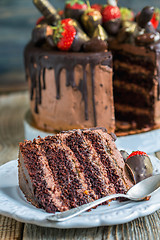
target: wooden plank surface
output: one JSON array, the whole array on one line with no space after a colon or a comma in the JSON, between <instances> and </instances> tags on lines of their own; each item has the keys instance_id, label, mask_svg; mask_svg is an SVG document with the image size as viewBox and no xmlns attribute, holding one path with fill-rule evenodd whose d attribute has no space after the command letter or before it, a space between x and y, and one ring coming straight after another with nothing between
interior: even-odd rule
<instances>
[{"instance_id":1,"label":"wooden plank surface","mask_svg":"<svg viewBox=\"0 0 160 240\"><path fill-rule=\"evenodd\" d=\"M24 224L16 221L16 220L2 216L0 214L0 239L3 240L10 240L15 239L19 240L22 239L23 233Z\"/></svg>"},{"instance_id":2,"label":"wooden plank surface","mask_svg":"<svg viewBox=\"0 0 160 240\"><path fill-rule=\"evenodd\" d=\"M29 224L25 224L24 230L23 237L24 240L33 239L37 240L41 239L54 240L58 240L62 239L69 240L80 240L84 239L91 240L102 240L106 239L112 240L116 239L117 240L126 240L130 239L137 240L156 240L160 239L160 227L159 223L160 213L158 210L156 213L149 216L143 218L139 218L132 222L120 225L108 226L94 228L82 229L57 229L40 227L33 225Z\"/></svg>"},{"instance_id":3,"label":"wooden plank surface","mask_svg":"<svg viewBox=\"0 0 160 240\"><path fill-rule=\"evenodd\" d=\"M16 239L33 240L48 240L53 239L57 240L61 239L70 240L79 240L83 239L92 240L94 239L99 240L115 240L113 239L119 240L123 239L126 240L130 239L137 240L156 240L160 239L160 211L155 212L155 213L145 217L139 218L126 224L85 229L59 229L47 228L38 226L31 224L24 224L17 221L13 219L5 217L0 215L0 240ZM24 139L23 125L23 121L25 113L29 107L29 99L28 92L22 92L20 93L16 93L5 95L0 95L0 165L4 164L4 163L17 158L18 154L18 143Z\"/></svg>"}]
</instances>

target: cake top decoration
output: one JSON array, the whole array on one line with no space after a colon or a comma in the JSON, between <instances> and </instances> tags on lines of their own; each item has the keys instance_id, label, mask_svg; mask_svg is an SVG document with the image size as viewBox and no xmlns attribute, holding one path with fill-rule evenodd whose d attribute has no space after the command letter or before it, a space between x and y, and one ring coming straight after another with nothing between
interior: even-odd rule
<instances>
[{"instance_id":1,"label":"cake top decoration","mask_svg":"<svg viewBox=\"0 0 160 240\"><path fill-rule=\"evenodd\" d=\"M56 48L62 51L70 51L77 52L82 51L105 51L108 45L107 43L108 39L116 38L121 43L125 42L138 45L148 45L160 40L160 33L156 30L159 22L160 14L159 9L151 6L145 6L134 18L134 14L132 10L124 7L118 7L116 0L108 0L106 5L96 4L90 5L89 1L85 2L82 0L67 0L63 10L57 11L48 0L33 0L34 4L43 15L37 22L37 24L32 33L32 39L35 45L46 45L51 48ZM94 50L93 46L93 42L96 42L99 46ZM61 42L63 42L63 47L59 47ZM68 47L64 47L68 41ZM64 44L64 34L66 39ZM101 44L103 40L105 44Z\"/></svg>"}]
</instances>

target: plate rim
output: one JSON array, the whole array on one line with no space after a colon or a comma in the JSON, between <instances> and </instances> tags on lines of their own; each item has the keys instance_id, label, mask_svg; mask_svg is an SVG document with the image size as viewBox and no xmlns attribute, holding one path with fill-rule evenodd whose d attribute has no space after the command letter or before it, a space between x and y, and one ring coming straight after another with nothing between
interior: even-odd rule
<instances>
[{"instance_id":1,"label":"plate rim","mask_svg":"<svg viewBox=\"0 0 160 240\"><path fill-rule=\"evenodd\" d=\"M123 206L121 205L123 214L123 216L121 220L117 215L116 218L117 219L115 222L114 218L110 218L108 221L105 213L101 214L99 210L105 211L108 206L109 205L104 206L100 206L87 213L84 213L74 218L67 221L61 222L51 222L46 219L46 216L48 216L52 213L48 213L41 209L39 209L35 207L30 203L25 200L25 198L19 187L18 183L17 181L16 188L18 185L18 188L27 204L27 207L32 211L31 209L35 209L33 211L37 212L44 217L40 219L33 218L27 219L22 215L18 214L17 210L14 211L16 212L11 212L9 208L8 211L2 209L0 204L0 214L1 214L7 217L10 217L18 221L26 223L34 224L38 226L56 228L70 229L71 228L85 228L105 226L109 226L113 225L124 224L133 220L134 220L139 217L143 217L153 213L159 209L160 207L160 203L157 203L153 205L151 203L152 200L144 202L145 203L137 204L138 208L133 209L133 202L128 201L127 200ZM16 179L18 176L18 160L16 159L17 160L12 160L0 166L0 173L4 173L0 176L2 177L8 169L11 169L10 175L11 173L12 175L15 170L17 173ZM3 189L0 185L0 200L4 199L3 200L4 202L9 201L4 195L3 197L2 190ZM129 206L131 211L131 215L126 215L125 216L124 211L128 211L125 208L127 204L131 204L131 206L128 205ZM155 162L156 160L160 167L160 162L154 155ZM114 203L115 204L120 204L122 203L116 202L112 202L111 205ZM154 194L159 194L160 197L160 190L159 190ZM111 211L114 213L116 216L117 212L116 211ZM154 156L150 156L152 161ZM13 203L12 201L8 203ZM92 214L93 212L94 210L94 214Z\"/></svg>"}]
</instances>

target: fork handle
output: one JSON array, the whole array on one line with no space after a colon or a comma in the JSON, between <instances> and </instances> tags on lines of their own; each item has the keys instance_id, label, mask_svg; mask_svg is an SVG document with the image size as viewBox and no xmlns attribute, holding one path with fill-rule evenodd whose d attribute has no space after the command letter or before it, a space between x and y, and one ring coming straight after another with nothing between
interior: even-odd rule
<instances>
[{"instance_id":1,"label":"fork handle","mask_svg":"<svg viewBox=\"0 0 160 240\"><path fill-rule=\"evenodd\" d=\"M52 215L46 218L50 221L64 221L74 217L85 211L90 209L91 208L96 206L104 202L114 198L121 197L129 198L130 197L124 194L114 194L107 196L94 201L80 206L76 208L74 208L70 210L59 213Z\"/></svg>"}]
</instances>

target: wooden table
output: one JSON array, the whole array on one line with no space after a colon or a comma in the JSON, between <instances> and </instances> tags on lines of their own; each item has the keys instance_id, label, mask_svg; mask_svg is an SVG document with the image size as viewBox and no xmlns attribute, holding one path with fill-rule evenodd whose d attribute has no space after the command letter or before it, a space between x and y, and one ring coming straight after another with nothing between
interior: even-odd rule
<instances>
[{"instance_id":1,"label":"wooden table","mask_svg":"<svg viewBox=\"0 0 160 240\"><path fill-rule=\"evenodd\" d=\"M155 239L156 240L160 239L160 210L155 212L155 213L145 217L139 218L131 222L125 224L119 225L101 227L85 229L55 229L36 226L36 225L21 223L13 219L5 217L0 215L0 240L15 239L25 239L29 240L34 239L40 240L38 239L64 239L69 240L86 239L88 240L95 239L99 240L104 239L115 239L119 240L124 239L151 240ZM28 92L24 91L25 92L12 93L5 95L1 94L0 97L0 165L4 164L4 163L17 158L18 154L18 143L24 139L23 126L23 121L24 115L26 111L29 107L29 101Z\"/></svg>"}]
</instances>

